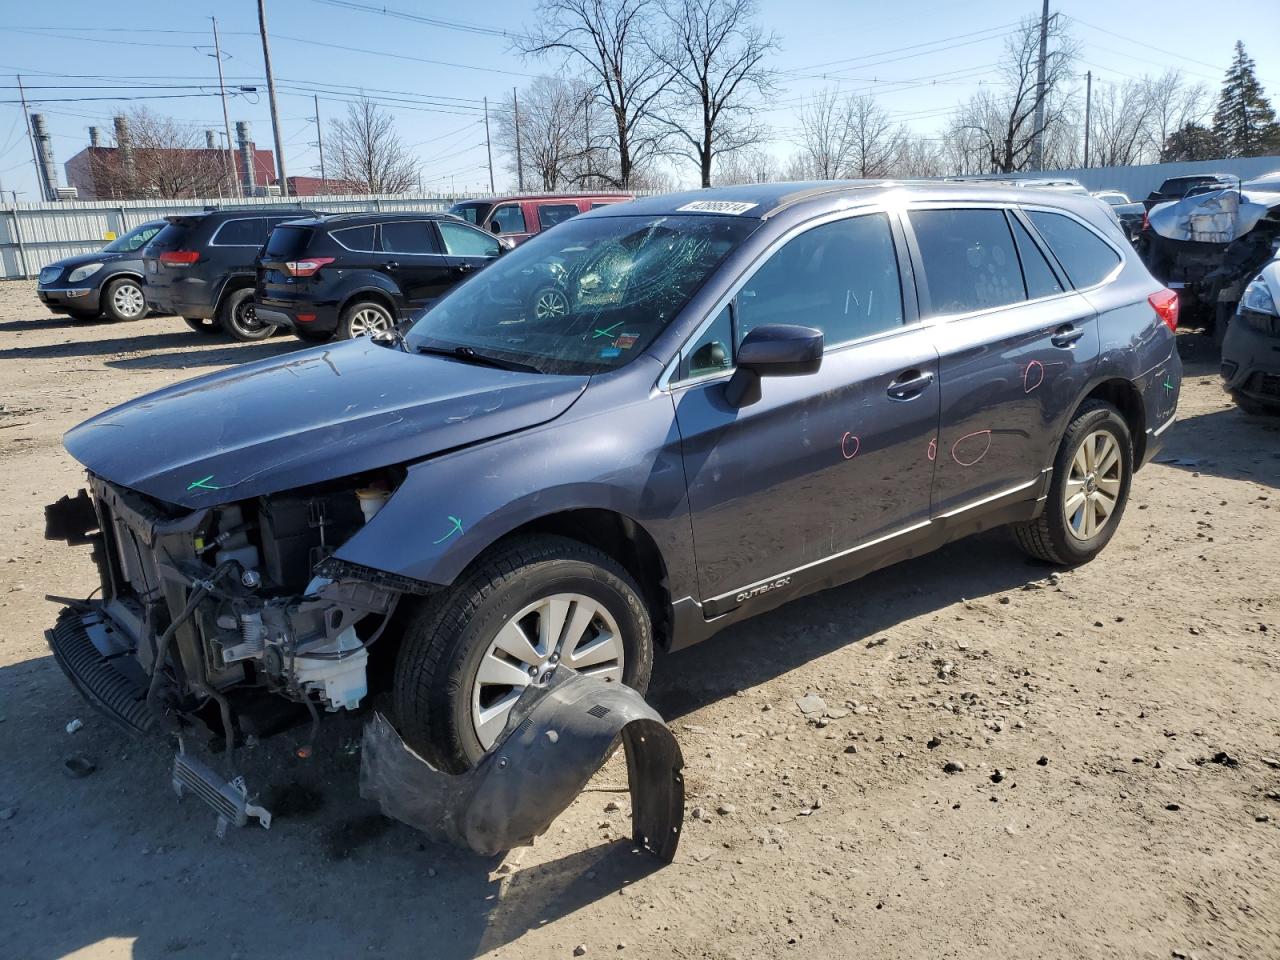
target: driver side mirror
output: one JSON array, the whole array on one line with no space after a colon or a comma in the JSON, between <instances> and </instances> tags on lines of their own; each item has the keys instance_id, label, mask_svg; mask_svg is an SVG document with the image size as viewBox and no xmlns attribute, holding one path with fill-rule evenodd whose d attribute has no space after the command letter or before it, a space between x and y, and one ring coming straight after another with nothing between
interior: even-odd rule
<instances>
[{"instance_id":1,"label":"driver side mirror","mask_svg":"<svg viewBox=\"0 0 1280 960\"><path fill-rule=\"evenodd\" d=\"M825 341L821 331L805 326L781 324L767 324L756 327L749 332L739 347L735 372L725 387L725 400L734 407L744 407L761 399L760 378L766 376L794 376L812 374L820 369Z\"/></svg>"}]
</instances>

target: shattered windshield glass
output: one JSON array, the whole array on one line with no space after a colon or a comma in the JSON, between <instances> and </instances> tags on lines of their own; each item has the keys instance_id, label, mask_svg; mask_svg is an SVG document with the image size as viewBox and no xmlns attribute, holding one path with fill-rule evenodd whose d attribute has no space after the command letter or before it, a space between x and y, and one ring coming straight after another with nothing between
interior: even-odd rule
<instances>
[{"instance_id":1,"label":"shattered windshield glass","mask_svg":"<svg viewBox=\"0 0 1280 960\"><path fill-rule=\"evenodd\" d=\"M459 286L413 325L406 339L411 350L458 350L525 364L545 373L593 374L620 367L642 352L679 312L725 257L759 226L759 220L691 215L594 217L568 220L508 253L471 280Z\"/></svg>"}]
</instances>

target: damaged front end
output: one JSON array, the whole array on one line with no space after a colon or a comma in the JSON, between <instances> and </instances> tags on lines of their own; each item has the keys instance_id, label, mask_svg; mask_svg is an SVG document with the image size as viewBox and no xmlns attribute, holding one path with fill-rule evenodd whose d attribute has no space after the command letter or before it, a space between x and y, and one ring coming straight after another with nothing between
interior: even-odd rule
<instances>
[{"instance_id":1,"label":"damaged front end","mask_svg":"<svg viewBox=\"0 0 1280 960\"><path fill-rule=\"evenodd\" d=\"M355 709L367 695L368 648L381 636L404 593L430 593L430 585L343 564L331 556L385 501L398 478L388 471L306 489L192 510L173 507L89 474L89 487L46 508L46 538L91 545L101 581L101 597L89 600L52 599L65 605L47 638L60 666L87 699L134 733L169 732L181 736L198 723L224 738L228 768L237 742L250 735L261 737L309 720L313 735L321 710Z\"/></svg>"}]
</instances>

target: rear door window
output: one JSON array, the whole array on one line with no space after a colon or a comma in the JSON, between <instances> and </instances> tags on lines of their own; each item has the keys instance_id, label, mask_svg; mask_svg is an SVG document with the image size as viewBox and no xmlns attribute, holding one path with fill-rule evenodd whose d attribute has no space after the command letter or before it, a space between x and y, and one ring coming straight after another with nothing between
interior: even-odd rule
<instances>
[{"instance_id":1,"label":"rear door window","mask_svg":"<svg viewBox=\"0 0 1280 960\"><path fill-rule=\"evenodd\" d=\"M1020 221L1015 217L1010 217L1026 286L1028 299L1036 299L1064 292L1062 285L1044 256Z\"/></svg>"},{"instance_id":2,"label":"rear door window","mask_svg":"<svg viewBox=\"0 0 1280 960\"><path fill-rule=\"evenodd\" d=\"M1024 300L1026 295L1012 236L1003 211L998 209L957 209L953 210L913 210L909 217L923 261L924 284L928 294L931 315L959 314L1004 306Z\"/></svg>"},{"instance_id":3,"label":"rear door window","mask_svg":"<svg viewBox=\"0 0 1280 960\"><path fill-rule=\"evenodd\" d=\"M490 222L498 224L502 233L523 233L527 232L526 224L523 212L518 204L507 204L498 207L491 216Z\"/></svg>"},{"instance_id":4,"label":"rear door window","mask_svg":"<svg viewBox=\"0 0 1280 960\"><path fill-rule=\"evenodd\" d=\"M407 254L431 254L439 252L429 222L424 220L404 221L387 221L381 225L382 247L383 252Z\"/></svg>"},{"instance_id":5,"label":"rear door window","mask_svg":"<svg viewBox=\"0 0 1280 960\"><path fill-rule=\"evenodd\" d=\"M1028 217L1062 265L1070 282L1078 289L1094 286L1107 278L1121 262L1121 256L1096 234L1077 221L1065 215L1041 211L1027 211Z\"/></svg>"},{"instance_id":6,"label":"rear door window","mask_svg":"<svg viewBox=\"0 0 1280 960\"><path fill-rule=\"evenodd\" d=\"M545 230L579 214L580 210L576 204L539 204L538 209L539 229Z\"/></svg>"},{"instance_id":7,"label":"rear door window","mask_svg":"<svg viewBox=\"0 0 1280 960\"><path fill-rule=\"evenodd\" d=\"M764 324L794 324L820 329L828 347L894 328L903 324L903 310L897 258L887 215L869 214L826 223L806 231L783 245L744 285L738 296L738 343L752 328Z\"/></svg>"},{"instance_id":8,"label":"rear door window","mask_svg":"<svg viewBox=\"0 0 1280 960\"><path fill-rule=\"evenodd\" d=\"M340 245L348 250L356 252L372 252L376 251L375 240L375 225L364 225L366 226L353 227L332 231L331 235Z\"/></svg>"},{"instance_id":9,"label":"rear door window","mask_svg":"<svg viewBox=\"0 0 1280 960\"><path fill-rule=\"evenodd\" d=\"M451 256L466 257L498 257L500 246L496 238L489 233L458 223L445 220L437 221L446 252Z\"/></svg>"},{"instance_id":10,"label":"rear door window","mask_svg":"<svg viewBox=\"0 0 1280 960\"><path fill-rule=\"evenodd\" d=\"M226 220L216 231L210 242L214 246L260 247L266 238L266 222L262 217Z\"/></svg>"}]
</instances>

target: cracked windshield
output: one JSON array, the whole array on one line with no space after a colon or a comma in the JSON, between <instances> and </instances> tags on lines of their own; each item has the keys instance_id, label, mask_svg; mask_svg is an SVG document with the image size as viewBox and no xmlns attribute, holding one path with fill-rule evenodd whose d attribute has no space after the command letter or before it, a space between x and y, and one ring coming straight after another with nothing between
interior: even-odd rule
<instances>
[{"instance_id":1,"label":"cracked windshield","mask_svg":"<svg viewBox=\"0 0 1280 960\"><path fill-rule=\"evenodd\" d=\"M618 368L643 351L689 301L723 259L760 224L755 220L701 216L614 216L569 221L511 252L458 288L414 324L406 340L416 350L464 350L530 367L542 373L591 374Z\"/></svg>"}]
</instances>

